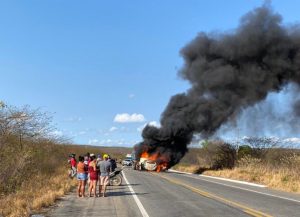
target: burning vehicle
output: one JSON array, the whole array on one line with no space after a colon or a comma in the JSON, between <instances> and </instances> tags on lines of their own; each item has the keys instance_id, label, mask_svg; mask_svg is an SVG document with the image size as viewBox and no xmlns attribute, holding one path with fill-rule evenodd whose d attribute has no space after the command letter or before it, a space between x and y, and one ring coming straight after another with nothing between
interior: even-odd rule
<instances>
[{"instance_id":1,"label":"burning vehicle","mask_svg":"<svg viewBox=\"0 0 300 217\"><path fill-rule=\"evenodd\" d=\"M154 153L150 154L146 151L142 152L144 153L138 153L136 150L132 152L133 163L132 168L135 170L141 170L154 171L158 172L166 170L168 167L168 160L161 156L157 153ZM140 147L141 144L140 143L135 145L135 148Z\"/></svg>"},{"instance_id":2,"label":"burning vehicle","mask_svg":"<svg viewBox=\"0 0 300 217\"><path fill-rule=\"evenodd\" d=\"M146 152L143 152L136 166L138 170L157 171L158 172L163 171L167 169L167 162L164 161L156 154L151 155Z\"/></svg>"}]
</instances>

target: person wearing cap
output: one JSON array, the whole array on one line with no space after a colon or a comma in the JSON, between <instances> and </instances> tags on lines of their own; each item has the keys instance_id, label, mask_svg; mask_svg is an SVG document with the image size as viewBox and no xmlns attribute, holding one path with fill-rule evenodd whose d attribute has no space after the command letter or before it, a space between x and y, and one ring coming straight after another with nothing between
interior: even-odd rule
<instances>
[{"instance_id":1,"label":"person wearing cap","mask_svg":"<svg viewBox=\"0 0 300 217\"><path fill-rule=\"evenodd\" d=\"M99 197L101 194L102 189L103 191L103 192L102 196L105 197L106 189L107 184L108 186L109 180L109 173L112 172L112 166L110 162L108 160L109 156L106 154L104 154L103 157L103 161L100 161L99 166L100 172L100 176L99 193Z\"/></svg>"}]
</instances>

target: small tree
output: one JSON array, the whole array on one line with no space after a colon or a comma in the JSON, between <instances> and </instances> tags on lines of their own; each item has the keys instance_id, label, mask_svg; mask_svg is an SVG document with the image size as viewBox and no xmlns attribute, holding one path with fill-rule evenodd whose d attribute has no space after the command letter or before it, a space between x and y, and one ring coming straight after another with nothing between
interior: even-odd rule
<instances>
[{"instance_id":1,"label":"small tree","mask_svg":"<svg viewBox=\"0 0 300 217\"><path fill-rule=\"evenodd\" d=\"M21 150L23 146L23 139L35 140L48 137L49 132L53 129L50 125L51 119L47 114L40 111L39 109L33 110L28 106L25 106L21 108L11 107L13 106L8 106L2 102L0 102L0 139L3 140L7 139L11 137L18 137L19 143Z\"/></svg>"},{"instance_id":2,"label":"small tree","mask_svg":"<svg viewBox=\"0 0 300 217\"><path fill-rule=\"evenodd\" d=\"M252 149L252 157L258 158L262 159L265 158L268 152L269 151L273 148L278 147L278 143L279 143L278 139L267 137L257 138L259 137L246 137L248 138L244 138L244 140Z\"/></svg>"}]
</instances>

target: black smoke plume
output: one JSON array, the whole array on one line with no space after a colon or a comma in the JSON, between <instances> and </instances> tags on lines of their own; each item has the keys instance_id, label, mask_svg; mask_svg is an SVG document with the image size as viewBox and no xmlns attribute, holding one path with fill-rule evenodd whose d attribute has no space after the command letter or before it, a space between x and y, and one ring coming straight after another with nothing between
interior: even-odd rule
<instances>
[{"instance_id":1,"label":"black smoke plume","mask_svg":"<svg viewBox=\"0 0 300 217\"><path fill-rule=\"evenodd\" d=\"M176 95L172 97L161 117L161 127L148 126L144 128L142 134L144 141L134 147L138 155L144 151L151 153L158 153L169 161L168 168L179 162L187 151L187 146L191 141L194 134L200 134L204 137L210 137L223 124L233 119L242 109L253 105L265 99L268 93L272 91L278 92L288 83L292 82L298 85L300 84L300 26L283 26L281 16L273 11L268 5L264 6L257 8L243 16L238 27L234 32L225 34L209 34L202 32L181 50L185 63L179 74L184 79L188 80L192 86L187 92ZM299 115L300 104L295 102L295 115Z\"/></svg>"}]
</instances>

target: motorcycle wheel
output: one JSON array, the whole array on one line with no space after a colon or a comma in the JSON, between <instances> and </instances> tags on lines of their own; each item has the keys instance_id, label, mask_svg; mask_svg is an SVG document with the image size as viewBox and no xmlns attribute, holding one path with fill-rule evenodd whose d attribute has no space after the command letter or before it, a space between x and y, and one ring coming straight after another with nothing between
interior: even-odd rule
<instances>
[{"instance_id":1,"label":"motorcycle wheel","mask_svg":"<svg viewBox=\"0 0 300 217\"><path fill-rule=\"evenodd\" d=\"M113 186L120 186L122 183L122 177L119 175L117 175L111 178L110 179L110 185Z\"/></svg>"}]
</instances>

